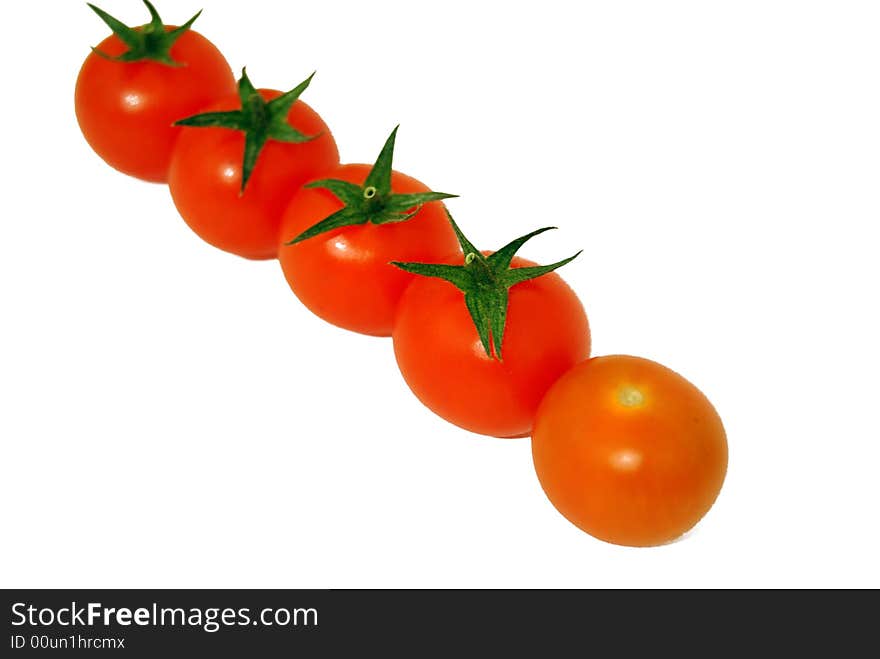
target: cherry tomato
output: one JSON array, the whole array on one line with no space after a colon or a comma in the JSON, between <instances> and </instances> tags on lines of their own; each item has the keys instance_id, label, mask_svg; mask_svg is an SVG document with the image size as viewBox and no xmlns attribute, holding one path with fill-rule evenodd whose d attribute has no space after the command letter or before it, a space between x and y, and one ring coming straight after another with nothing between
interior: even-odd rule
<instances>
[{"instance_id":1,"label":"cherry tomato","mask_svg":"<svg viewBox=\"0 0 880 659\"><path fill-rule=\"evenodd\" d=\"M292 245L279 248L279 260L288 283L295 294L316 315L338 326L368 335L390 336L397 302L414 276L389 264L396 259L432 261L443 258L458 249L458 244L440 203L427 203L409 220L384 224L365 223L337 228ZM292 199L283 216L281 235L283 241L290 239L343 208L344 204L328 190L321 188L302 188ZM368 165L348 164L328 173L327 177L363 185L371 169ZM429 193L429 187L406 175L392 170L391 187L394 194Z\"/></svg>"},{"instance_id":2,"label":"cherry tomato","mask_svg":"<svg viewBox=\"0 0 880 659\"><path fill-rule=\"evenodd\" d=\"M242 180L245 146L245 133L222 127L184 127L173 153L169 175L169 185L174 203L187 224L205 241L221 249L250 259L269 259L277 256L281 218L288 201L303 183L337 166L339 162L337 146L327 126L316 112L298 99L291 107L287 116L288 124L302 133L316 137L310 141L295 143L268 140L262 148L243 191ZM205 113L230 111L242 108L240 96L234 93L204 109ZM267 102L280 97L283 92L259 88L258 93Z\"/></svg>"},{"instance_id":3,"label":"cherry tomato","mask_svg":"<svg viewBox=\"0 0 880 659\"><path fill-rule=\"evenodd\" d=\"M472 432L499 437L521 437L530 434L538 406L547 389L568 369L590 355L590 335L586 314L576 295L555 272L511 286L509 293L502 359L486 351L465 302L465 294L452 284L441 279L422 277L415 279L402 296L395 316L392 336L397 363L406 382L422 403L443 418ZM510 264L511 268L534 267L534 263L515 256ZM453 260L461 264L461 256Z\"/></svg>"},{"instance_id":4,"label":"cherry tomato","mask_svg":"<svg viewBox=\"0 0 880 659\"><path fill-rule=\"evenodd\" d=\"M80 71L75 88L75 111L83 135L94 151L111 166L125 173L148 181L163 182L167 180L173 145L181 129L172 125L176 120L192 114L211 102L235 92L235 78L226 60L213 44L197 32L188 29L181 33L169 50L174 64L147 59L132 62L111 60L94 52L87 57ZM111 57L121 56L129 48L118 36L112 35L100 43L97 50ZM162 26L167 33L173 31L175 26Z\"/></svg>"},{"instance_id":5,"label":"cherry tomato","mask_svg":"<svg viewBox=\"0 0 880 659\"><path fill-rule=\"evenodd\" d=\"M541 485L554 506L576 526L602 540L620 545L647 546L669 542L692 528L713 505L725 479L728 457L726 436L720 418L708 399L692 384L668 368L649 360L628 356L598 357L574 366L549 390L539 409L532 442L534 463Z\"/></svg>"}]
</instances>

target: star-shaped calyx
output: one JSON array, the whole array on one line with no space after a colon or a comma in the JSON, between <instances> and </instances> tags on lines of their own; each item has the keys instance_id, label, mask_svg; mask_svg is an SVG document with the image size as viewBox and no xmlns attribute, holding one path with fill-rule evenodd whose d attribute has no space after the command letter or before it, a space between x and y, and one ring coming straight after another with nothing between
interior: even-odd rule
<instances>
[{"instance_id":1,"label":"star-shaped calyx","mask_svg":"<svg viewBox=\"0 0 880 659\"><path fill-rule=\"evenodd\" d=\"M569 263L582 252L550 265L510 268L514 255L529 239L556 227L547 227L539 229L514 240L488 256L483 255L464 235L447 210L447 215L465 256L463 265L393 262L392 264L410 273L446 280L464 292L465 303L476 328L486 354L501 361L503 339L505 330L510 288L518 284L547 274Z\"/></svg>"},{"instance_id":2,"label":"star-shaped calyx","mask_svg":"<svg viewBox=\"0 0 880 659\"><path fill-rule=\"evenodd\" d=\"M172 59L170 53L170 49L181 35L189 29L202 12L200 11L182 25L173 30L167 31L155 7L147 0L143 0L151 16L151 22L138 28L129 27L103 10L87 2L87 4L129 49L118 56L111 56L95 48L91 50L105 59L122 62L133 62L145 60L155 61L170 66L182 66L183 64Z\"/></svg>"},{"instance_id":3,"label":"star-shaped calyx","mask_svg":"<svg viewBox=\"0 0 880 659\"><path fill-rule=\"evenodd\" d=\"M243 193L262 149L269 140L290 143L305 143L321 135L306 135L289 124L287 118L290 109L308 87L315 74L313 73L293 89L268 102L262 96L253 85L243 68L241 78L238 83L238 93L241 103L241 109L237 110L201 113L175 122L176 126L199 127L219 127L245 132L245 143L242 172L241 192Z\"/></svg>"},{"instance_id":4,"label":"star-shaped calyx","mask_svg":"<svg viewBox=\"0 0 880 659\"><path fill-rule=\"evenodd\" d=\"M425 203L456 197L457 195L431 191L422 193L396 194L391 191L392 166L393 154L398 127L395 127L385 143L376 161L363 184L361 185L338 179L323 179L309 183L304 187L327 189L343 203L344 207L304 231L286 244L292 245L337 228L370 223L379 225L407 221L417 214Z\"/></svg>"}]
</instances>

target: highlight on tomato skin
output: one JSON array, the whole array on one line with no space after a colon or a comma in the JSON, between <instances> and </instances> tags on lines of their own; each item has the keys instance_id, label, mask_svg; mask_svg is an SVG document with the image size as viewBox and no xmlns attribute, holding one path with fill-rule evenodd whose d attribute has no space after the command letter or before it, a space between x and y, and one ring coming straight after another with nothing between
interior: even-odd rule
<instances>
[{"instance_id":1,"label":"highlight on tomato skin","mask_svg":"<svg viewBox=\"0 0 880 659\"><path fill-rule=\"evenodd\" d=\"M720 417L708 399L696 387L680 375L656 362L634 356L614 355L590 359L573 367L550 388L538 409L532 444L534 467L543 490L560 513L585 532L609 543L630 546L654 546L671 542L694 527L712 507L722 487L727 472L728 450L726 434Z\"/></svg>"},{"instance_id":2,"label":"highlight on tomato skin","mask_svg":"<svg viewBox=\"0 0 880 659\"><path fill-rule=\"evenodd\" d=\"M151 182L166 182L174 143L181 129L172 125L174 121L197 111L218 98L235 92L235 77L223 54L206 38L189 27L198 15L180 27L162 25L157 13L151 23L138 28L128 28L98 8L91 7L108 24L114 26L115 32L99 43L85 59L77 78L74 99L76 117L83 135L93 151L112 167L128 175ZM152 13L156 11L147 3Z\"/></svg>"}]
</instances>

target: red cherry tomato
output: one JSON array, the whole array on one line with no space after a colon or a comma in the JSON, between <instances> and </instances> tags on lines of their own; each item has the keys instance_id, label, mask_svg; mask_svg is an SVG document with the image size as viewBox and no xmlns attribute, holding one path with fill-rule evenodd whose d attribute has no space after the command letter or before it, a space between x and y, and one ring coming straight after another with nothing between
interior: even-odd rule
<instances>
[{"instance_id":1,"label":"red cherry tomato","mask_svg":"<svg viewBox=\"0 0 880 659\"><path fill-rule=\"evenodd\" d=\"M610 356L591 359L574 367L553 385L539 408L532 442L534 463L541 485L554 506L575 525L599 539L620 545L645 546L667 543L692 528L712 506L725 479L728 457L726 434L715 408L697 388L675 372L650 360L627 356Z\"/></svg>"},{"instance_id":2,"label":"red cherry tomato","mask_svg":"<svg viewBox=\"0 0 880 659\"><path fill-rule=\"evenodd\" d=\"M130 62L111 61L93 52L86 59L80 71L75 87L75 111L82 133L93 150L111 166L125 173L147 181L166 182L174 143L182 128L171 125L177 120L192 114L219 98L235 93L235 78L226 60L212 43L195 31L188 30L181 34L170 50L171 57L181 65L175 66L149 60ZM128 49L117 36L112 35L100 43L97 49L112 57L120 55ZM174 26L167 26L165 31L171 31Z\"/></svg>"},{"instance_id":3,"label":"red cherry tomato","mask_svg":"<svg viewBox=\"0 0 880 659\"><path fill-rule=\"evenodd\" d=\"M509 288L509 300L501 361L487 354L466 306L463 292L443 279L417 277L402 296L394 322L393 335L395 355L402 375L416 396L430 409L445 419L472 432L499 437L522 437L531 432L539 403L550 386L568 369L589 356L590 336L587 318L581 303L568 285L554 272ZM532 262L514 256L511 268L534 266ZM462 263L461 256L449 262Z\"/></svg>"},{"instance_id":4,"label":"red cherry tomato","mask_svg":"<svg viewBox=\"0 0 880 659\"><path fill-rule=\"evenodd\" d=\"M414 276L389 264L395 260L431 261L438 260L458 249L458 244L440 202L424 204L414 217L405 221L385 224L366 223L335 229L295 244L279 247L279 260L288 283L298 298L315 314L335 325L368 335L387 336L391 334L394 313L401 295ZM292 199L286 210L282 221L281 240L286 242L343 207L343 203L328 190L320 188L302 188ZM349 164L327 173L325 177L363 184L370 171L369 165ZM392 192L397 194L430 192L428 186L394 170L391 175Z\"/></svg>"},{"instance_id":5,"label":"red cherry tomato","mask_svg":"<svg viewBox=\"0 0 880 659\"><path fill-rule=\"evenodd\" d=\"M189 226L205 241L221 249L250 259L269 259L277 256L281 218L288 201L303 183L337 166L339 161L337 146L328 127L314 110L298 99L289 110L288 123L306 135L319 135L314 140L301 143L288 143L269 140L262 149L243 193L241 189L245 138L242 132L221 127L196 128L184 127L175 147L169 173L169 186L176 207ZM240 97L234 93L201 111L208 112L235 110L241 107ZM283 94L275 90L259 89L259 93L268 102Z\"/></svg>"}]
</instances>

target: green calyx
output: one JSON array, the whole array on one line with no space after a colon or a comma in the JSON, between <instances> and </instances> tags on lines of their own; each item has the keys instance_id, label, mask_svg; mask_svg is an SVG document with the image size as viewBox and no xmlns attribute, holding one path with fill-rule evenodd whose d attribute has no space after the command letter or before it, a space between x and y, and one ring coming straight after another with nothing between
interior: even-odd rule
<instances>
[{"instance_id":1,"label":"green calyx","mask_svg":"<svg viewBox=\"0 0 880 659\"><path fill-rule=\"evenodd\" d=\"M484 256L463 234L451 216L446 213L465 255L463 265L392 262L395 266L413 274L443 279L451 283L465 293L465 303L476 328L485 351L488 356L502 360L502 348L508 305L508 290L515 285L547 274L567 264L577 257L581 252L550 265L510 268L511 261L516 253L529 239L556 227L547 227L539 229L514 240L488 256Z\"/></svg>"},{"instance_id":2,"label":"green calyx","mask_svg":"<svg viewBox=\"0 0 880 659\"><path fill-rule=\"evenodd\" d=\"M180 36L189 29L202 12L197 13L185 23L171 31L167 31L155 7L147 0L143 0L151 16L151 22L138 28L129 27L103 10L87 2L87 4L129 49L119 56L111 56L95 48L91 49L98 55L112 61L129 62L149 60L170 66L182 66L183 64L172 59L170 53L170 49Z\"/></svg>"},{"instance_id":3,"label":"green calyx","mask_svg":"<svg viewBox=\"0 0 880 659\"><path fill-rule=\"evenodd\" d=\"M337 228L370 223L383 224L407 221L417 214L425 203L456 197L452 194L436 192L394 194L391 189L392 159L398 127L394 127L363 185L337 179L323 179L309 183L304 187L327 189L344 204L343 208L320 221L285 244L292 245Z\"/></svg>"},{"instance_id":4,"label":"green calyx","mask_svg":"<svg viewBox=\"0 0 880 659\"><path fill-rule=\"evenodd\" d=\"M266 102L251 82L243 68L241 78L238 83L238 92L241 103L241 110L211 112L195 115L175 122L176 126L199 127L220 127L245 132L245 146L243 160L241 190L242 194L255 166L259 155L266 143L270 140L289 143L306 143L321 135L306 135L290 125L287 118L290 109L308 87L315 74L313 73L293 89L270 101Z\"/></svg>"}]
</instances>

